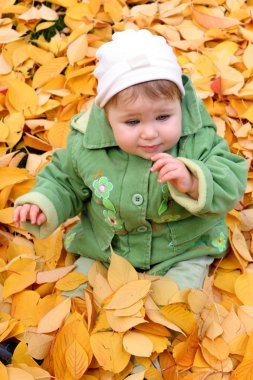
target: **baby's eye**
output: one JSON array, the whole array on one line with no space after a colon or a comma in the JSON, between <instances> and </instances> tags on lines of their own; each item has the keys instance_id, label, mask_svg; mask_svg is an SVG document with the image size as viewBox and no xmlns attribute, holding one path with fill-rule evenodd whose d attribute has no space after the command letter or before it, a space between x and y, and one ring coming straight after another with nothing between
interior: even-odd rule
<instances>
[{"instance_id":1,"label":"baby's eye","mask_svg":"<svg viewBox=\"0 0 253 380\"><path fill-rule=\"evenodd\" d=\"M137 119L134 119L126 121L126 124L132 126L137 125L140 121Z\"/></svg>"},{"instance_id":2,"label":"baby's eye","mask_svg":"<svg viewBox=\"0 0 253 380\"><path fill-rule=\"evenodd\" d=\"M168 119L170 116L171 115L166 115L168 114L164 115L160 115L155 119L159 121L164 121Z\"/></svg>"}]
</instances>

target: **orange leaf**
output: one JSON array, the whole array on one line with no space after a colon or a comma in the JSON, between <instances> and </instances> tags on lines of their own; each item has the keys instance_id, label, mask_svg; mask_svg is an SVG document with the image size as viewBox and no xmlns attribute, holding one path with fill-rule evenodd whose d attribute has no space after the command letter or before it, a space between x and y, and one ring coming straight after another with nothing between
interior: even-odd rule
<instances>
[{"instance_id":1,"label":"orange leaf","mask_svg":"<svg viewBox=\"0 0 253 380\"><path fill-rule=\"evenodd\" d=\"M98 362L105 370L114 372L116 374L120 372L125 368L129 361L131 355L124 350L122 341L123 339L121 334L113 332L101 332L99 333L92 334L90 340L93 352Z\"/></svg>"},{"instance_id":2,"label":"orange leaf","mask_svg":"<svg viewBox=\"0 0 253 380\"><path fill-rule=\"evenodd\" d=\"M190 309L188 308L186 304L180 303L174 303L176 304L172 304L162 307L160 310L161 314L165 316L169 321L174 323L178 326L184 331L188 334L190 334L193 329L194 328L196 323L194 315Z\"/></svg>"},{"instance_id":3,"label":"orange leaf","mask_svg":"<svg viewBox=\"0 0 253 380\"><path fill-rule=\"evenodd\" d=\"M58 329L61 325L69 313L70 312L71 304L71 299L68 298L55 307L46 314L40 321L38 325L37 332L40 333L46 333L54 331Z\"/></svg>"},{"instance_id":4,"label":"orange leaf","mask_svg":"<svg viewBox=\"0 0 253 380\"><path fill-rule=\"evenodd\" d=\"M132 281L123 286L116 291L112 297L111 301L106 305L105 304L105 309L116 309L125 308L130 306L134 304L147 295L149 291L151 285L151 281L147 280L139 280L135 281Z\"/></svg>"},{"instance_id":5,"label":"orange leaf","mask_svg":"<svg viewBox=\"0 0 253 380\"><path fill-rule=\"evenodd\" d=\"M253 274L245 272L245 273L239 276L235 282L235 293L241 302L245 305L253 306L253 295L251 291L248 289L252 289L253 283Z\"/></svg>"},{"instance_id":6,"label":"orange leaf","mask_svg":"<svg viewBox=\"0 0 253 380\"><path fill-rule=\"evenodd\" d=\"M192 13L193 17L200 25L205 27L207 29L218 28L222 29L229 28L234 26L239 25L239 21L236 19L231 18L227 17L220 17L213 15L207 13L207 9L204 7L198 6L200 7L192 7Z\"/></svg>"},{"instance_id":7,"label":"orange leaf","mask_svg":"<svg viewBox=\"0 0 253 380\"><path fill-rule=\"evenodd\" d=\"M78 341L74 340L72 344L68 347L65 354L66 356L66 362L68 370L74 379L79 380L82 376L86 370L89 364L88 356L83 348L78 342Z\"/></svg>"},{"instance_id":8,"label":"orange leaf","mask_svg":"<svg viewBox=\"0 0 253 380\"><path fill-rule=\"evenodd\" d=\"M55 287L60 290L63 291L69 291L75 289L82 284L86 282L87 282L88 278L84 274L77 272L72 272L70 273L69 273L59 280L56 283Z\"/></svg>"},{"instance_id":9,"label":"orange leaf","mask_svg":"<svg viewBox=\"0 0 253 380\"><path fill-rule=\"evenodd\" d=\"M124 335L123 340L123 346L126 351L132 355L144 357L150 357L153 350L153 344L151 340L148 337L141 333L133 331L129 331Z\"/></svg>"},{"instance_id":10,"label":"orange leaf","mask_svg":"<svg viewBox=\"0 0 253 380\"><path fill-rule=\"evenodd\" d=\"M132 265L125 259L119 255L115 254L112 250L110 265L108 271L108 281L111 287L114 291L118 289L129 282L138 280L138 275L136 271Z\"/></svg>"},{"instance_id":11,"label":"orange leaf","mask_svg":"<svg viewBox=\"0 0 253 380\"><path fill-rule=\"evenodd\" d=\"M4 284L3 295L4 298L8 298L10 296L23 290L27 287L34 283L36 280L36 273L32 271L19 271L21 272L11 274L6 280Z\"/></svg>"},{"instance_id":12,"label":"orange leaf","mask_svg":"<svg viewBox=\"0 0 253 380\"><path fill-rule=\"evenodd\" d=\"M54 58L50 60L50 61L43 65L36 71L34 77L33 76L32 88L36 88L40 87L44 85L50 80L54 78L61 73L63 69L67 66L69 60L65 57L57 57L59 58Z\"/></svg>"},{"instance_id":13,"label":"orange leaf","mask_svg":"<svg viewBox=\"0 0 253 380\"><path fill-rule=\"evenodd\" d=\"M71 266L67 266L48 271L37 272L37 276L36 283L39 284L55 282L66 275L67 274L75 268L75 265L69 265Z\"/></svg>"}]
</instances>

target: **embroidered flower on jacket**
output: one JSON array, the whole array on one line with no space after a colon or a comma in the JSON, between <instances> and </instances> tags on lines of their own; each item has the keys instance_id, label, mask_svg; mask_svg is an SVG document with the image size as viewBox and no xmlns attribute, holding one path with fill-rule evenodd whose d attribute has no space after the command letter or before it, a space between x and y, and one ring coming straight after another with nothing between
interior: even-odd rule
<instances>
[{"instance_id":1,"label":"embroidered flower on jacket","mask_svg":"<svg viewBox=\"0 0 253 380\"><path fill-rule=\"evenodd\" d=\"M116 215L113 211L105 210L104 209L103 214L105 218L106 223L107 223L115 229L117 230L121 230L123 227L123 221L118 217Z\"/></svg>"},{"instance_id":2,"label":"embroidered flower on jacket","mask_svg":"<svg viewBox=\"0 0 253 380\"><path fill-rule=\"evenodd\" d=\"M110 192L111 192L113 188L113 184L110 182L109 182L108 178L103 176L104 177L100 177L100 178L93 181L93 186L95 190L95 195L99 198L105 199L109 198Z\"/></svg>"},{"instance_id":3,"label":"embroidered flower on jacket","mask_svg":"<svg viewBox=\"0 0 253 380\"><path fill-rule=\"evenodd\" d=\"M221 232L211 243L213 246L217 248L219 252L221 252L225 250L227 243L226 238L223 232Z\"/></svg>"}]
</instances>

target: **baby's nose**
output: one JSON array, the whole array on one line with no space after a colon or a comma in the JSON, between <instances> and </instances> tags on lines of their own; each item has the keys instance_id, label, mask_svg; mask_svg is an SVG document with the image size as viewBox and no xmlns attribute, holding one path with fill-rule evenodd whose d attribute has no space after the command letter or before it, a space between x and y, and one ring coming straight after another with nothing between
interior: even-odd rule
<instances>
[{"instance_id":1,"label":"baby's nose","mask_svg":"<svg viewBox=\"0 0 253 380\"><path fill-rule=\"evenodd\" d=\"M144 139L151 139L155 138L158 134L156 129L152 123L149 124L144 126L141 133L141 137Z\"/></svg>"}]
</instances>

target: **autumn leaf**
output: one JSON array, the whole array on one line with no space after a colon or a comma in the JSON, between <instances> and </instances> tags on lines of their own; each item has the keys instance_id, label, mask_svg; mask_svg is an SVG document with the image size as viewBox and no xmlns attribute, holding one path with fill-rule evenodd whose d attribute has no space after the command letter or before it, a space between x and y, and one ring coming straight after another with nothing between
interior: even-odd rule
<instances>
[{"instance_id":1,"label":"autumn leaf","mask_svg":"<svg viewBox=\"0 0 253 380\"><path fill-rule=\"evenodd\" d=\"M125 368L129 361L131 355L124 350L123 346L123 342L122 335L118 333L112 332L99 332L101 333L91 334L91 343L92 349L96 358L98 362L105 370L114 372L116 374L120 372Z\"/></svg>"},{"instance_id":2,"label":"autumn leaf","mask_svg":"<svg viewBox=\"0 0 253 380\"><path fill-rule=\"evenodd\" d=\"M123 340L123 346L126 352L130 353L132 355L146 357L150 357L153 350L153 344L151 340L146 336L145 335L138 332L130 331L124 335Z\"/></svg>"},{"instance_id":3,"label":"autumn leaf","mask_svg":"<svg viewBox=\"0 0 253 380\"><path fill-rule=\"evenodd\" d=\"M105 309L119 309L128 307L134 304L147 295L149 291L151 284L152 283L148 280L139 280L135 281L132 281L124 285L115 292L112 297L111 301L104 306Z\"/></svg>"},{"instance_id":4,"label":"autumn leaf","mask_svg":"<svg viewBox=\"0 0 253 380\"><path fill-rule=\"evenodd\" d=\"M113 252L112 251L110 265L108 271L108 281L111 287L114 291L118 289L124 285L132 281L137 281L138 279L138 275L136 271L132 265L125 259L119 255L118 255Z\"/></svg>"},{"instance_id":5,"label":"autumn leaf","mask_svg":"<svg viewBox=\"0 0 253 380\"><path fill-rule=\"evenodd\" d=\"M87 276L86 276L81 273L76 272L72 272L65 275L65 276L56 282L55 287L60 290L63 291L69 291L75 289L82 284L86 282L87 282Z\"/></svg>"},{"instance_id":6,"label":"autumn leaf","mask_svg":"<svg viewBox=\"0 0 253 380\"><path fill-rule=\"evenodd\" d=\"M39 333L46 333L51 332L56 330L60 327L64 320L68 315L70 311L71 304L71 300L70 299L66 299L47 313L43 318L39 321L37 331Z\"/></svg>"}]
</instances>

